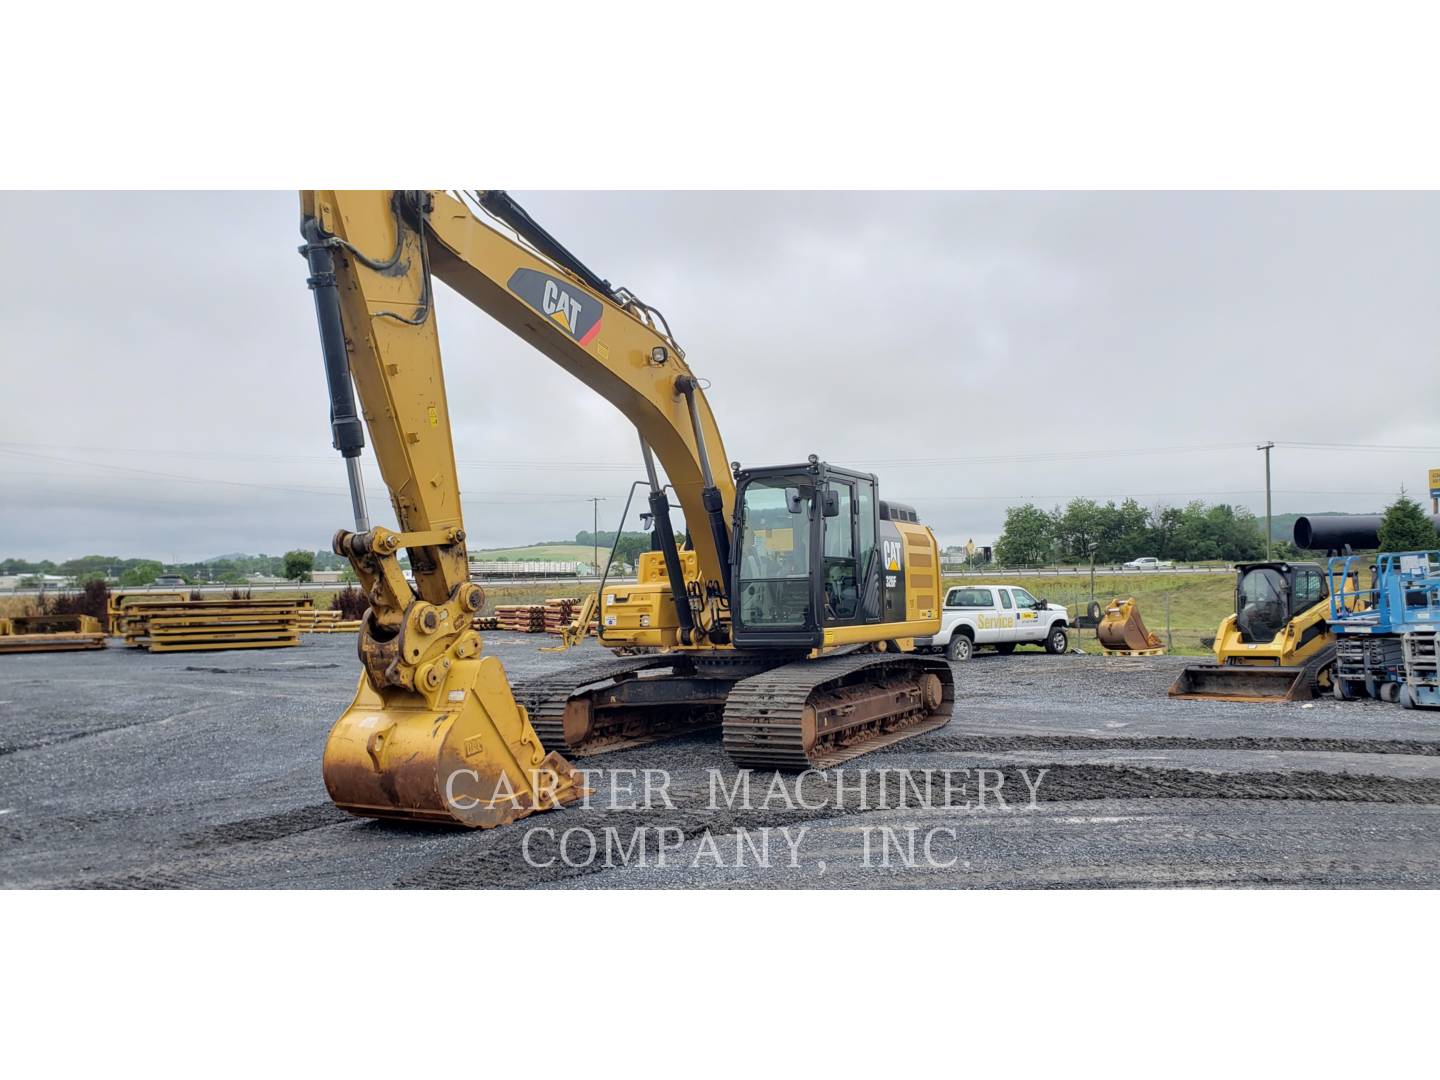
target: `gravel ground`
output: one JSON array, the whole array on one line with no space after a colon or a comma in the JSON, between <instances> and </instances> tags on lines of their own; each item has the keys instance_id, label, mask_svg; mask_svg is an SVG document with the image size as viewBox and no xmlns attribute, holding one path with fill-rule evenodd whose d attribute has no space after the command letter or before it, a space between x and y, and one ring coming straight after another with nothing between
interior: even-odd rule
<instances>
[{"instance_id":1,"label":"gravel ground","mask_svg":"<svg viewBox=\"0 0 1440 1080\"><path fill-rule=\"evenodd\" d=\"M777 781L773 774L741 774L728 763L715 736L702 734L585 759L596 793L593 802L485 833L353 819L330 805L318 768L328 727L348 703L359 673L350 636L313 635L299 649L152 655L113 646L101 653L0 656L0 885L11 887L955 887L1194 886L1417 887L1440 883L1440 715L1367 702L1256 705L1168 700L1164 691L1186 659L984 654L957 668L957 706L949 726L847 764L843 774ZM539 653L537 637L492 632L486 646L514 672L571 664L599 650L592 642L566 655ZM650 806L644 805L645 769L652 773Z\"/></svg>"}]
</instances>

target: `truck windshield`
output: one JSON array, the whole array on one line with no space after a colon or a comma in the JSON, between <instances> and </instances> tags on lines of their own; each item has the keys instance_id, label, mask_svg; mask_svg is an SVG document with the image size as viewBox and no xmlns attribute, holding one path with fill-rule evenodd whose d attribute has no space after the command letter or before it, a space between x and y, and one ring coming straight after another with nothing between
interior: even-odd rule
<instances>
[{"instance_id":1,"label":"truck windshield","mask_svg":"<svg viewBox=\"0 0 1440 1080\"><path fill-rule=\"evenodd\" d=\"M742 526L739 559L740 622L751 627L805 626L810 624L810 541L814 486L802 477L778 477L752 481L746 486L742 500Z\"/></svg>"}]
</instances>

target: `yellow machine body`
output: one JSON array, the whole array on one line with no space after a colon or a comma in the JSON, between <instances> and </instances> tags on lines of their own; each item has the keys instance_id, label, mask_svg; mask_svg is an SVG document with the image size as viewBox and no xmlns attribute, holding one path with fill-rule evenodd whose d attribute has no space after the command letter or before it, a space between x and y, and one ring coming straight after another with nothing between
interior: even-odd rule
<instances>
[{"instance_id":1,"label":"yellow machine body","mask_svg":"<svg viewBox=\"0 0 1440 1080\"><path fill-rule=\"evenodd\" d=\"M652 551L641 553L637 561L637 580L632 584L607 584L601 595L599 636L602 642L611 647L634 647L673 649L680 646L678 613L662 553ZM694 551L679 551L680 564L687 585L699 582L698 557Z\"/></svg>"},{"instance_id":2,"label":"yellow machine body","mask_svg":"<svg viewBox=\"0 0 1440 1080\"><path fill-rule=\"evenodd\" d=\"M1329 600L1323 572L1313 564L1257 563L1238 566L1236 611L1221 622L1213 646L1216 663L1186 667L1171 687L1168 695L1179 698L1242 701L1302 700L1311 697L1328 682L1335 655L1335 641L1328 624ZM1275 588L1271 603L1247 603L1244 593L1247 574L1266 574L1276 582L1286 581L1286 589ZM1270 624L1265 633L1256 633L1252 611L1267 608ZM1304 588L1297 588L1297 580L1305 582Z\"/></svg>"},{"instance_id":3,"label":"yellow machine body","mask_svg":"<svg viewBox=\"0 0 1440 1080\"><path fill-rule=\"evenodd\" d=\"M356 641L364 673L354 700L332 731L324 756L325 783L335 803L357 814L489 827L581 797L579 776L558 753L544 753L572 732L556 718L593 704L557 705L537 690L528 713L472 627L484 596L471 581L434 307L433 278L444 283L613 404L639 435L659 550L642 556L636 583L607 585L599 599L599 635L608 647L684 654L692 668L711 654L732 652L730 525L736 516L737 481L702 387L658 311L591 273L501 192L450 193L434 191L303 191L302 226L330 393L333 443L347 462L357 527L335 534L334 551L348 558L370 603ZM813 630L813 640L762 641L749 660L758 669L847 644L906 650L915 636L939 631L939 546L909 507L899 520L879 520L873 476L851 474L869 485L871 559L840 583L839 606L853 612L859 583L889 590L883 618ZM835 708L831 753L860 754L864 737L900 738L944 722L952 695L948 667L879 658L816 671L817 694ZM672 726L660 713L670 708L697 723L711 721L715 700L641 701L656 679L617 687L595 709L639 709L648 719L600 715L594 727L612 741ZM733 758L803 765L799 751L758 722L726 736ZM399 528L371 526L357 464L367 431ZM884 700L866 724L849 721L846 702L867 689ZM668 516L672 498L687 524L683 547L675 542ZM874 533L887 529L883 572ZM820 621L818 600L808 605L812 625Z\"/></svg>"}]
</instances>

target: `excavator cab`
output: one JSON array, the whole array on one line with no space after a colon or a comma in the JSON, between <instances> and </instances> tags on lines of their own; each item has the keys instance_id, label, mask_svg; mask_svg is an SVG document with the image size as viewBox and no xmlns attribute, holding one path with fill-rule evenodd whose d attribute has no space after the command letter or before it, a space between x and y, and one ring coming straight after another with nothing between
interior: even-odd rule
<instances>
[{"instance_id":1,"label":"excavator cab","mask_svg":"<svg viewBox=\"0 0 1440 1080\"><path fill-rule=\"evenodd\" d=\"M898 564L900 533L894 524L883 518L874 476L812 460L806 465L759 468L737 472L737 527L732 549L736 601L731 612L736 646L818 648L845 629L881 623L888 608L905 611L903 573L883 573L887 544Z\"/></svg>"}]
</instances>

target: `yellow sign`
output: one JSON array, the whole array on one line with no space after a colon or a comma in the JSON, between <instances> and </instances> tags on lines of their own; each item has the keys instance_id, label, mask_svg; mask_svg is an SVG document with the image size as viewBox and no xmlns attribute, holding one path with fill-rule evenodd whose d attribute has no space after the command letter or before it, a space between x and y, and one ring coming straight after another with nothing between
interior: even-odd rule
<instances>
[{"instance_id":1,"label":"yellow sign","mask_svg":"<svg viewBox=\"0 0 1440 1080\"><path fill-rule=\"evenodd\" d=\"M1429 488L1431 497L1434 498L1440 497L1440 469L1429 469Z\"/></svg>"}]
</instances>

